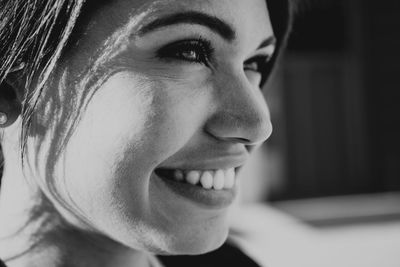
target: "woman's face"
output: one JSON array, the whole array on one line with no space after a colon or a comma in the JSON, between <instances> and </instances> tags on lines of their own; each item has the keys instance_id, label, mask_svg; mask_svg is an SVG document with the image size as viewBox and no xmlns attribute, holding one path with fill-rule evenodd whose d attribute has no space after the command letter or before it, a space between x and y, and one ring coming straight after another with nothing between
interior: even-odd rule
<instances>
[{"instance_id":1,"label":"woman's face","mask_svg":"<svg viewBox=\"0 0 400 267\"><path fill-rule=\"evenodd\" d=\"M39 121L52 121L43 134L38 130L28 144L37 146L37 174L51 178L51 186L45 182L43 188L68 219L78 226L102 233L130 247L160 253L178 253L189 254L205 252L216 248L225 240L228 232L227 211L237 195L236 177L237 169L246 162L253 147L261 143L270 135L271 127L268 109L259 86L262 74L258 70L267 63L274 51L274 40L265 0L135 0L116 0L95 11L80 29L82 35L76 45L65 53L57 69L57 87L45 92L46 104L39 105ZM61 153L50 152L53 143L64 132L62 115L79 106L79 117ZM57 197L51 194L57 190Z\"/></svg>"}]
</instances>

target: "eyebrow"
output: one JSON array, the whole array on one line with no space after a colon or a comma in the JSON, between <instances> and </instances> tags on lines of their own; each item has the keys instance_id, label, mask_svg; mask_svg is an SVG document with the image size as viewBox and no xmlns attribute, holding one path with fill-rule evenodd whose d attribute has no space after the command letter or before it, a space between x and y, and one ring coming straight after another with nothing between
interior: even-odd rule
<instances>
[{"instance_id":1,"label":"eyebrow","mask_svg":"<svg viewBox=\"0 0 400 267\"><path fill-rule=\"evenodd\" d=\"M139 35L143 35L163 27L179 24L197 24L208 27L209 29L218 34L227 41L232 42L236 38L236 34L233 28L227 23L214 16L209 15L204 13L193 11L186 12L178 13L168 15L164 17L158 18L148 24L144 25L139 31Z\"/></svg>"}]
</instances>

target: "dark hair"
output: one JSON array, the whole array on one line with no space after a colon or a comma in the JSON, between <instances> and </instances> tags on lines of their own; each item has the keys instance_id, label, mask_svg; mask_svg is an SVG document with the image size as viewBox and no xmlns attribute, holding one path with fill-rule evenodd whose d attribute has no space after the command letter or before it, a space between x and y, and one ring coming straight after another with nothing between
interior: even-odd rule
<instances>
[{"instance_id":1,"label":"dark hair","mask_svg":"<svg viewBox=\"0 0 400 267\"><path fill-rule=\"evenodd\" d=\"M270 73L273 69L277 60L282 53L281 52L285 47L288 36L290 32L293 19L293 15L297 7L296 6L294 0L266 0L270 18L274 33L277 40L277 49L272 58L268 69L264 70L266 79L268 79ZM264 80L260 82L263 84L267 81Z\"/></svg>"},{"instance_id":2,"label":"dark hair","mask_svg":"<svg viewBox=\"0 0 400 267\"><path fill-rule=\"evenodd\" d=\"M72 35L75 24L80 24L78 18L83 9L87 10L95 8L106 1L66 0L0 0L0 93L8 89L4 79L24 61L25 66L19 71L25 82L25 94L22 103L21 155L23 159L27 133L31 124L31 118L40 97L45 89L44 85L62 52ZM277 39L277 52L273 57L269 69L265 70L267 74L271 72L275 62L285 44L292 20L293 4L290 0L266 0L270 13L271 22Z\"/></svg>"},{"instance_id":3,"label":"dark hair","mask_svg":"<svg viewBox=\"0 0 400 267\"><path fill-rule=\"evenodd\" d=\"M8 90L5 80L9 74L15 68L19 69L20 64L25 63L19 74L24 78L25 95L22 103L22 118L23 128L21 134L21 154L23 157L23 153L27 130L30 124L30 118L35 108L37 102L43 90L43 86L50 74L55 64L68 40L83 4L84 0L0 0L0 91ZM32 88L33 83L37 85Z\"/></svg>"}]
</instances>

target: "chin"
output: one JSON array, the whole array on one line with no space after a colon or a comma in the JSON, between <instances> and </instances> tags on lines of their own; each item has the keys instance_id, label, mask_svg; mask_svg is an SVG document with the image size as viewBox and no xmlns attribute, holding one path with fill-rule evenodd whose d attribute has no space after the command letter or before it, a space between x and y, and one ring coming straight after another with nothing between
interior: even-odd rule
<instances>
[{"instance_id":1,"label":"chin","mask_svg":"<svg viewBox=\"0 0 400 267\"><path fill-rule=\"evenodd\" d=\"M217 249L225 242L228 236L228 227L224 227L217 230L211 231L204 233L199 234L200 231L187 236L182 236L178 235L172 238L170 246L164 251L157 254L166 255L197 255L207 253Z\"/></svg>"}]
</instances>

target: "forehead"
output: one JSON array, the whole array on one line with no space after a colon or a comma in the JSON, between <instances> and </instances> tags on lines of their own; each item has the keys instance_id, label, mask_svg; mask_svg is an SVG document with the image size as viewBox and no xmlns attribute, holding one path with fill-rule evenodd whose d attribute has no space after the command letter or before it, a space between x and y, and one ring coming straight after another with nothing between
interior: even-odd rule
<instances>
[{"instance_id":1,"label":"forehead","mask_svg":"<svg viewBox=\"0 0 400 267\"><path fill-rule=\"evenodd\" d=\"M129 25L127 28L134 32L135 30L157 18L175 13L190 11L197 11L205 13L218 18L227 22L237 31L245 34L250 32L254 34L259 34L265 37L269 37L273 30L270 21L268 11L265 0L169 0L114 0L105 5L97 12L91 16L92 24L101 25L103 33L107 33L107 28L111 31L124 26Z\"/></svg>"},{"instance_id":2,"label":"forehead","mask_svg":"<svg viewBox=\"0 0 400 267\"><path fill-rule=\"evenodd\" d=\"M196 10L216 16L221 17L227 20L233 21L242 24L247 22L239 18L252 14L252 17L247 17L247 21L252 20L263 22L267 22L268 16L266 4L266 0L187 0L160 0L154 1L148 0L146 1L142 1L142 8L149 12L149 17L153 16L157 16L170 13L171 12ZM132 1L126 0L121 0L126 2L129 5L133 5Z\"/></svg>"}]
</instances>

